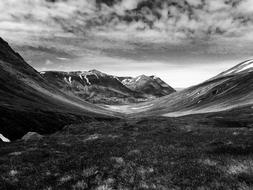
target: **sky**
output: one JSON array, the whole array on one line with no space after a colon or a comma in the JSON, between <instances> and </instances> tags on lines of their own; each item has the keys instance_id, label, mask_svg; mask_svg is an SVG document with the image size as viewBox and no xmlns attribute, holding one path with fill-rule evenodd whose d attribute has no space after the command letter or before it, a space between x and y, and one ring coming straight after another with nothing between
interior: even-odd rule
<instances>
[{"instance_id":1,"label":"sky","mask_svg":"<svg viewBox=\"0 0 253 190\"><path fill-rule=\"evenodd\" d=\"M120 76L157 75L173 87L178 88L183 88L198 84L245 60L253 58L253 0L248 0L0 0L0 36L9 42L11 46L21 54L29 64L39 71L50 70L72 71L96 69L109 74Z\"/></svg>"}]
</instances>

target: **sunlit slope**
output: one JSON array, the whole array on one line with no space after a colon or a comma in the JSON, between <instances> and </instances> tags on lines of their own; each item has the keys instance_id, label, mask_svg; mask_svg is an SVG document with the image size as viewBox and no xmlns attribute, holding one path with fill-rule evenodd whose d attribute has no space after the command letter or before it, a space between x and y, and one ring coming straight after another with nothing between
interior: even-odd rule
<instances>
[{"instance_id":1,"label":"sunlit slope","mask_svg":"<svg viewBox=\"0 0 253 190\"><path fill-rule=\"evenodd\" d=\"M126 113L130 116L136 117L150 115L178 116L198 113L217 112L231 109L249 105L253 104L253 71L249 61L246 61L222 73L211 79L204 82L200 84L158 99L149 102L127 106L123 106L119 107L113 106L109 108L117 111ZM245 69L243 69L243 65Z\"/></svg>"}]
</instances>

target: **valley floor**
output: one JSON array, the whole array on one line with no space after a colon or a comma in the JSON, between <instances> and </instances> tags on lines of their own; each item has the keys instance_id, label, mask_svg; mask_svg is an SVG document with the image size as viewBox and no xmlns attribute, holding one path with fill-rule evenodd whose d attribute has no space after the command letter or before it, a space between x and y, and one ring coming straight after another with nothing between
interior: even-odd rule
<instances>
[{"instance_id":1,"label":"valley floor","mask_svg":"<svg viewBox=\"0 0 253 190\"><path fill-rule=\"evenodd\" d=\"M253 131L245 121L224 123L215 121L209 116L190 116L179 118L155 118L132 120L93 121L85 124L67 126L61 131L45 137L41 140L35 141L16 141L8 144L0 143L0 189L46 189L96 189L100 190L119 189L152 189L171 190L188 189L196 190L231 189L246 190L253 189Z\"/></svg>"}]
</instances>

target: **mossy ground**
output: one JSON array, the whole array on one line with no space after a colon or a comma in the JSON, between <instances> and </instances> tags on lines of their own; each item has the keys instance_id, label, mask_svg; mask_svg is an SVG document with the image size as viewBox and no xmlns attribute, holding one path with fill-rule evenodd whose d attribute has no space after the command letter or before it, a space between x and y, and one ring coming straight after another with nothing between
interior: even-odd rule
<instances>
[{"instance_id":1,"label":"mossy ground","mask_svg":"<svg viewBox=\"0 0 253 190\"><path fill-rule=\"evenodd\" d=\"M119 189L154 189L169 190L190 189L195 190L231 189L246 190L253 189L253 130L249 128L242 128L215 126L213 122L196 119L191 117L177 119L165 118L153 118L136 120L106 121L96 121L85 124L67 126L61 131L45 137L39 141L16 141L9 144L0 144L0 189L48 189L96 189L100 190Z\"/></svg>"}]
</instances>

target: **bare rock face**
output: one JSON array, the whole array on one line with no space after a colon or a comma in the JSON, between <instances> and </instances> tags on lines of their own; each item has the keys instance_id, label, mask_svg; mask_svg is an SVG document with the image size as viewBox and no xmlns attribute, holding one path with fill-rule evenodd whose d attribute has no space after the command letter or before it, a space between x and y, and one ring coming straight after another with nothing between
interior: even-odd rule
<instances>
[{"instance_id":1,"label":"bare rock face","mask_svg":"<svg viewBox=\"0 0 253 190\"><path fill-rule=\"evenodd\" d=\"M44 136L41 135L35 132L28 132L27 134L22 137L22 140L26 141L35 140L41 140Z\"/></svg>"}]
</instances>

